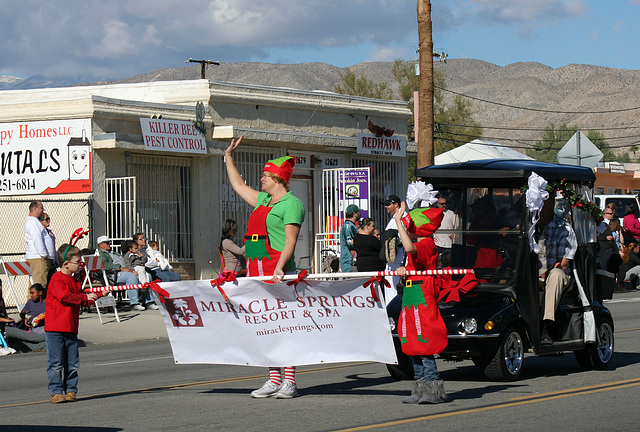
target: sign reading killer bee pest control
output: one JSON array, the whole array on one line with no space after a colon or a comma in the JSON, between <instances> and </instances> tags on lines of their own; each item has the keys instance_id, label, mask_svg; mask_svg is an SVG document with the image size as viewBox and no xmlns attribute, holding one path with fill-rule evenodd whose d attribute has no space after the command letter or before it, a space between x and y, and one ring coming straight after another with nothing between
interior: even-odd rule
<instances>
[{"instance_id":1,"label":"sign reading killer bee pest control","mask_svg":"<svg viewBox=\"0 0 640 432\"><path fill-rule=\"evenodd\" d=\"M92 165L91 120L86 119L6 123L0 125L0 196L69 193L86 193L92 191Z\"/></svg>"}]
</instances>

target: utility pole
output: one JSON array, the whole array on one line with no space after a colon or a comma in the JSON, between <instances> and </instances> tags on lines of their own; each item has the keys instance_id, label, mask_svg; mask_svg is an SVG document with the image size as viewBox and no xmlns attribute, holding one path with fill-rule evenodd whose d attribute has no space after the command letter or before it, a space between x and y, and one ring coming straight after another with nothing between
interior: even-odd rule
<instances>
[{"instance_id":1,"label":"utility pole","mask_svg":"<svg viewBox=\"0 0 640 432\"><path fill-rule=\"evenodd\" d=\"M434 141L433 137L434 115L434 95L433 72L433 45L432 36L431 5L430 0L418 0L417 5L418 32L419 42L419 64L420 68L419 91L419 108L418 123L419 127L417 139L417 167L421 167L433 165L434 161Z\"/></svg>"},{"instance_id":2,"label":"utility pole","mask_svg":"<svg viewBox=\"0 0 640 432\"><path fill-rule=\"evenodd\" d=\"M205 71L206 65L220 65L220 61L204 60L195 60L191 58L190 59L185 61L185 63L200 63L201 65L201 79L205 79Z\"/></svg>"}]
</instances>

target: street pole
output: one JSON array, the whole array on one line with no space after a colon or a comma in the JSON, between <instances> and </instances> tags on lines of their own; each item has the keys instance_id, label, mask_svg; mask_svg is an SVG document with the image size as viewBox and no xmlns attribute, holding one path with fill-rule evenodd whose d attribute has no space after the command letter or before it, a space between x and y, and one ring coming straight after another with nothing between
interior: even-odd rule
<instances>
[{"instance_id":1,"label":"street pole","mask_svg":"<svg viewBox=\"0 0 640 432\"><path fill-rule=\"evenodd\" d=\"M204 60L195 60L191 58L190 59L185 61L185 63L200 63L201 65L201 79L205 79L206 64L207 65L220 65L220 61Z\"/></svg>"},{"instance_id":2,"label":"street pole","mask_svg":"<svg viewBox=\"0 0 640 432\"><path fill-rule=\"evenodd\" d=\"M419 91L419 108L418 123L419 127L417 137L417 167L421 167L433 165L434 161L434 141L433 137L434 115L434 95L433 72L433 47L432 34L431 7L430 0L418 0L417 5L417 10L419 45L419 64L420 68Z\"/></svg>"}]
</instances>

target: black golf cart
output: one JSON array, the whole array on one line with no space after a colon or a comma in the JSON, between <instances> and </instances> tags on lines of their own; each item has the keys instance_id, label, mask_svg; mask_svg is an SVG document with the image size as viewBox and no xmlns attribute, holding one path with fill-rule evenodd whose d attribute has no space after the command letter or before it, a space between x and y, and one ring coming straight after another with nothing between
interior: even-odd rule
<instances>
[{"instance_id":1,"label":"black golf cart","mask_svg":"<svg viewBox=\"0 0 640 432\"><path fill-rule=\"evenodd\" d=\"M531 215L525 204L525 194L530 174L534 172L549 182L563 182L577 196L593 200L594 173L590 168L546 163L529 160L484 160L416 169L416 176L429 183L448 199L449 210L455 211L460 230L437 231L454 235L449 264L452 268L473 268L479 283L474 289L460 295L459 301L439 301L439 307L448 331L448 345L439 357L454 361L471 359L491 380L515 381L521 374L525 352L541 355L573 351L579 364L585 369L605 369L610 364L614 350L614 324L610 312L602 303L603 298L611 298L610 280L596 273L596 223L592 215L579 206L572 206L570 200L556 199L556 212L563 215L574 229L578 243L570 284L563 292L551 332L553 343L541 344L540 336L543 304L538 272L538 257L529 246L529 231L532 221ZM402 352L394 329L399 365L388 365L389 372L397 379L414 379L411 361ZM387 308L392 325L396 323L401 309L401 295L390 302Z\"/></svg>"}]
</instances>

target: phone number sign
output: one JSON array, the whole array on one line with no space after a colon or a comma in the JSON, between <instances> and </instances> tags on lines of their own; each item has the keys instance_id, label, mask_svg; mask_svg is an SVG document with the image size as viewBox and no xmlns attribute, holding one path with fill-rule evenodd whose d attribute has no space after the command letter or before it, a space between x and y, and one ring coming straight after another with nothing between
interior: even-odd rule
<instances>
[{"instance_id":1,"label":"phone number sign","mask_svg":"<svg viewBox=\"0 0 640 432\"><path fill-rule=\"evenodd\" d=\"M0 125L0 196L92 192L92 166L91 119L86 119L53 121L4 123Z\"/></svg>"}]
</instances>

